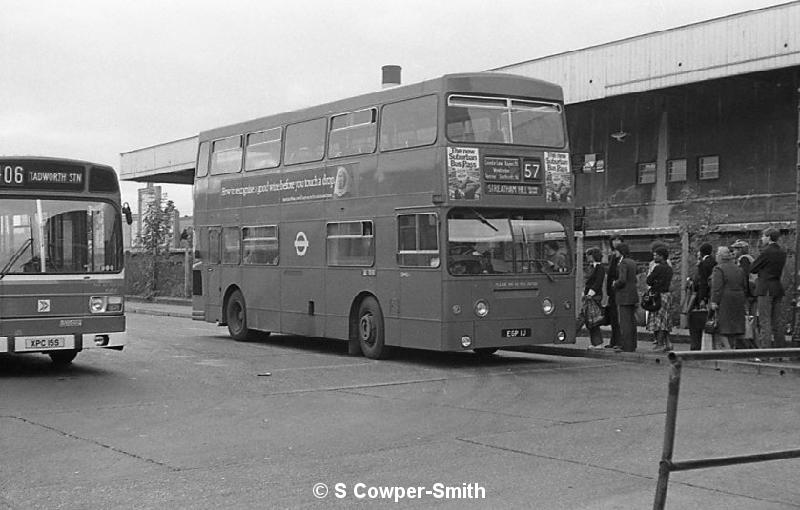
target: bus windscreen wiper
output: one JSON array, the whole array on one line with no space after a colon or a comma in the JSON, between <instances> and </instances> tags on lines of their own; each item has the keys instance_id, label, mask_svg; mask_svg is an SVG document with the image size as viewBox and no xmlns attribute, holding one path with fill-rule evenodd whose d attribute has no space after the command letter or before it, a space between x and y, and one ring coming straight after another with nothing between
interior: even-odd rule
<instances>
[{"instance_id":1,"label":"bus windscreen wiper","mask_svg":"<svg viewBox=\"0 0 800 510\"><path fill-rule=\"evenodd\" d=\"M476 215L478 220L482 223L488 226L496 232L500 230L499 229L493 225L481 214L476 210L475 209L471 209L472 212Z\"/></svg>"},{"instance_id":2,"label":"bus windscreen wiper","mask_svg":"<svg viewBox=\"0 0 800 510\"><path fill-rule=\"evenodd\" d=\"M14 253L11 257L9 261L3 268L0 272L0 279L3 279L5 275L9 273L14 264L23 254L28 247L32 245L33 238L28 238Z\"/></svg>"}]
</instances>

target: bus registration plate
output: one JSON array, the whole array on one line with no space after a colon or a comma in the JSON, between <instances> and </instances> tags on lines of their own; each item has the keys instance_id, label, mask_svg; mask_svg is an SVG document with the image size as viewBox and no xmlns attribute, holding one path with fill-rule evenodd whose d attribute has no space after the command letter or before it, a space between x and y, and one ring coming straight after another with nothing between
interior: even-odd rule
<instances>
[{"instance_id":1,"label":"bus registration plate","mask_svg":"<svg viewBox=\"0 0 800 510\"><path fill-rule=\"evenodd\" d=\"M514 329L502 329L502 337L506 338L510 338L531 337L531 328L516 328Z\"/></svg>"},{"instance_id":2,"label":"bus registration plate","mask_svg":"<svg viewBox=\"0 0 800 510\"><path fill-rule=\"evenodd\" d=\"M50 335L46 336L39 336L23 337L24 341L24 348L19 350L39 350L62 349L67 348L72 338L71 336L63 335Z\"/></svg>"}]
</instances>

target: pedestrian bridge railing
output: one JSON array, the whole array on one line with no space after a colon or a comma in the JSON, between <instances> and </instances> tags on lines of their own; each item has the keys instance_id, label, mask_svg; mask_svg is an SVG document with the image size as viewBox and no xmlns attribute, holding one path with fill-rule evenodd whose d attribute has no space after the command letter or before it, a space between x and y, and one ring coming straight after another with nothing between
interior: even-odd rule
<instances>
[{"instance_id":1,"label":"pedestrian bridge railing","mask_svg":"<svg viewBox=\"0 0 800 510\"><path fill-rule=\"evenodd\" d=\"M758 358L762 359L773 358L800 358L800 348L784 348L782 349L762 349L670 352L668 356L671 364L670 369L668 396L662 456L659 466L659 473L653 510L661 510L665 508L669 476L671 472L758 462L783 459L800 458L800 449L788 450L739 456L678 461L672 459L674 448L678 401L681 378L682 360L729 360Z\"/></svg>"}]
</instances>

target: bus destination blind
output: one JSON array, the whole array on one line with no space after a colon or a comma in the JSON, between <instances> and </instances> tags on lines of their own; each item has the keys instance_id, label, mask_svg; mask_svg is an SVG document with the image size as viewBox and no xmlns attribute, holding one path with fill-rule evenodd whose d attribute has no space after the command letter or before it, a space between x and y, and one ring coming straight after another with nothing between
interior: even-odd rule
<instances>
[{"instance_id":1,"label":"bus destination blind","mask_svg":"<svg viewBox=\"0 0 800 510\"><path fill-rule=\"evenodd\" d=\"M0 163L0 189L47 190L62 191L66 190L79 191L84 189L86 170L83 166L69 165L43 161L19 161L5 160Z\"/></svg>"}]
</instances>

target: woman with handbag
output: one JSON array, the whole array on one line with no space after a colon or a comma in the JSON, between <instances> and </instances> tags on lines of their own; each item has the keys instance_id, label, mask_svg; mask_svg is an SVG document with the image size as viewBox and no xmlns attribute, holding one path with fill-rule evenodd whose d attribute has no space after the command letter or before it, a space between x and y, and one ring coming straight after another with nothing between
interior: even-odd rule
<instances>
[{"instance_id":1,"label":"woman with handbag","mask_svg":"<svg viewBox=\"0 0 800 510\"><path fill-rule=\"evenodd\" d=\"M711 279L710 309L716 314L717 322L717 331L714 337L714 349L731 349L744 334L745 330L745 280L742 271L734 262L734 258L729 248L722 246L717 249L716 257L717 263L712 272Z\"/></svg>"},{"instance_id":2,"label":"woman with handbag","mask_svg":"<svg viewBox=\"0 0 800 510\"><path fill-rule=\"evenodd\" d=\"M585 256L591 267L589 274L586 280L583 297L585 310L584 314L591 344L590 349L602 349L603 339L600 327L603 322L602 308L603 288L605 273L605 269L602 264L602 254L599 248L594 247L587 250ZM598 317L597 310L600 310L599 319L594 319Z\"/></svg>"},{"instance_id":3,"label":"woman with handbag","mask_svg":"<svg viewBox=\"0 0 800 510\"><path fill-rule=\"evenodd\" d=\"M669 253L666 245L656 245L653 250L653 259L655 263L652 270L647 277L646 282L651 291L659 294L661 304L658 310L648 312L647 320L647 330L652 332L655 339L654 350L671 351L673 347L669 337L671 330L670 306L672 298L670 290L673 273L672 267L668 264Z\"/></svg>"}]
</instances>

